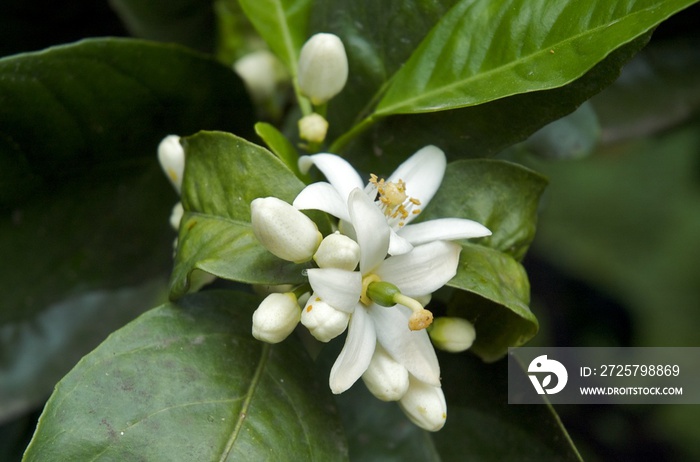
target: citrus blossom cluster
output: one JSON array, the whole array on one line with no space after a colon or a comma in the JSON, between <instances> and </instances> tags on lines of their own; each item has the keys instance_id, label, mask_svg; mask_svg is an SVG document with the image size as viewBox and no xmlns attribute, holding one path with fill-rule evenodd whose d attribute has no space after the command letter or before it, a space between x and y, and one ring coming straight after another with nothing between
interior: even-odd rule
<instances>
[{"instance_id":1,"label":"citrus blossom cluster","mask_svg":"<svg viewBox=\"0 0 700 462\"><path fill-rule=\"evenodd\" d=\"M299 320L319 341L326 342L347 331L344 347L332 367L329 379L330 388L335 394L347 391L360 377L375 396L385 401L397 401L408 417L422 428L433 431L441 429L446 419L446 405L440 382L440 368L427 330L434 318L424 305L432 293L444 285L456 274L461 246L451 240L488 236L491 232L482 225L471 220L451 218L412 223L434 195L443 179L446 163L444 153L433 145L415 153L385 180L372 175L368 184L363 184L358 173L344 160L332 154L320 154L300 158L300 169L307 170L315 164L330 181L308 185L290 205L274 197L255 199L251 205L251 220L254 232L264 246L279 258L294 262L314 261L317 266L306 271L311 294L301 308L293 294L273 294L264 300L253 319L253 333L257 338L270 342L280 341L293 331ZM302 213L302 209L322 210L339 218L339 231L322 237L313 221ZM463 334L464 330L440 327L441 342L454 350L467 349L473 339L473 330L464 338L449 338Z\"/></svg>"}]
</instances>

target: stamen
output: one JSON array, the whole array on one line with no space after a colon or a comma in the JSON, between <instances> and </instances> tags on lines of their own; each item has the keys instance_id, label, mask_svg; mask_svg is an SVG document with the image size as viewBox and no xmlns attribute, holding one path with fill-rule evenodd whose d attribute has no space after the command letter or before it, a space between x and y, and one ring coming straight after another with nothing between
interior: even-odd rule
<instances>
[{"instance_id":1,"label":"stamen","mask_svg":"<svg viewBox=\"0 0 700 462\"><path fill-rule=\"evenodd\" d=\"M408 325L410 330L421 330L427 328L433 322L433 316L431 312L423 307L418 301L403 294L397 294L393 297L395 302L411 309L413 312L409 319Z\"/></svg>"},{"instance_id":2,"label":"stamen","mask_svg":"<svg viewBox=\"0 0 700 462\"><path fill-rule=\"evenodd\" d=\"M397 225L396 221L399 221L398 226L401 227L405 225L405 220L411 215L416 215L420 213L421 209L414 209L414 206L418 206L421 204L420 200L410 197L406 194L406 184L401 178L396 182L387 182L383 179L378 178L376 174L370 174L370 178L369 182L377 188L377 196L375 200L385 215L391 220L397 220L391 223L393 227Z\"/></svg>"}]
</instances>

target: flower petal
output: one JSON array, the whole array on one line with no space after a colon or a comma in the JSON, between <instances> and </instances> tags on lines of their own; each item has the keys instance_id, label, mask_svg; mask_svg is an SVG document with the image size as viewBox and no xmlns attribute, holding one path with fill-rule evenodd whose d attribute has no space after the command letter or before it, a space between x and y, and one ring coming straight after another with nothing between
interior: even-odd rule
<instances>
[{"instance_id":1,"label":"flower petal","mask_svg":"<svg viewBox=\"0 0 700 462\"><path fill-rule=\"evenodd\" d=\"M442 150L433 145L428 145L418 151L399 166L396 170L387 180L387 182L396 182L400 179L406 183L406 194L410 197L417 199L421 202L421 207L425 207L429 201L433 198L442 181L446 167L446 157ZM416 215L408 216L409 221Z\"/></svg>"},{"instance_id":2,"label":"flower petal","mask_svg":"<svg viewBox=\"0 0 700 462\"><path fill-rule=\"evenodd\" d=\"M333 186L328 183L322 182L318 182L307 186L300 192L294 200L292 205L296 208L300 210L314 209L323 211L340 219L349 220L346 200L342 198Z\"/></svg>"},{"instance_id":3,"label":"flower petal","mask_svg":"<svg viewBox=\"0 0 700 462\"><path fill-rule=\"evenodd\" d=\"M434 386L440 386L440 370L438 360L426 330L413 331L408 328L408 320L412 312L408 308L398 305L394 307L388 308L373 304L369 309L369 314L374 322L376 330L377 340L390 355L407 369L409 373L421 381Z\"/></svg>"},{"instance_id":4,"label":"flower petal","mask_svg":"<svg viewBox=\"0 0 700 462\"><path fill-rule=\"evenodd\" d=\"M362 275L358 272L332 268L313 268L307 270L309 282L317 296L321 298L324 302L337 309L348 313L352 312L359 300L362 290Z\"/></svg>"},{"instance_id":5,"label":"flower petal","mask_svg":"<svg viewBox=\"0 0 700 462\"><path fill-rule=\"evenodd\" d=\"M390 242L388 252L391 255L399 255L404 254L409 252L413 249L413 245L408 240L401 236L395 231L391 228L390 235Z\"/></svg>"},{"instance_id":6,"label":"flower petal","mask_svg":"<svg viewBox=\"0 0 700 462\"><path fill-rule=\"evenodd\" d=\"M364 188L364 182L352 165L342 158L333 154L322 153L309 156L301 156L298 162L301 172L307 172L313 164L322 172L330 184L336 189L343 201L346 201L351 191L356 188Z\"/></svg>"},{"instance_id":7,"label":"flower petal","mask_svg":"<svg viewBox=\"0 0 700 462\"><path fill-rule=\"evenodd\" d=\"M335 395L347 390L359 379L369 366L376 344L376 337L375 328L371 318L362 306L358 306L351 317L348 329L348 334L343 348L331 369L329 383L331 390Z\"/></svg>"},{"instance_id":8,"label":"flower petal","mask_svg":"<svg viewBox=\"0 0 700 462\"><path fill-rule=\"evenodd\" d=\"M351 220L361 252L360 265L361 274L367 274L383 261L388 251L390 238L390 228L386 221L385 216L367 195L361 189L357 188L350 193L348 201L348 208Z\"/></svg>"},{"instance_id":9,"label":"flower petal","mask_svg":"<svg viewBox=\"0 0 700 462\"><path fill-rule=\"evenodd\" d=\"M441 218L420 223L408 225L398 230L398 235L405 239L414 245L418 245L437 240L449 240L464 239L488 236L492 234L490 230L476 221L466 219L454 218Z\"/></svg>"},{"instance_id":10,"label":"flower petal","mask_svg":"<svg viewBox=\"0 0 700 462\"><path fill-rule=\"evenodd\" d=\"M391 257L383 261L374 271L381 279L396 285L402 293L412 297L431 293L443 286L456 274L461 248L458 244L447 241L434 241L427 244L415 247L412 251L406 254Z\"/></svg>"}]
</instances>

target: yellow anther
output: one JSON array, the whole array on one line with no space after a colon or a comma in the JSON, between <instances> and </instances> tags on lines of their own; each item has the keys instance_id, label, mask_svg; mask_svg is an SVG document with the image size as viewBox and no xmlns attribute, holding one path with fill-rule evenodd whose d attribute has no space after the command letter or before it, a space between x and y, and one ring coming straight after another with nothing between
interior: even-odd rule
<instances>
[{"instance_id":1,"label":"yellow anther","mask_svg":"<svg viewBox=\"0 0 700 462\"><path fill-rule=\"evenodd\" d=\"M402 220L399 226L404 226L404 221L412 214L416 215L421 212L419 209L413 211L413 207L421 204L420 200L410 197L406 193L406 183L401 179L395 182L387 182L383 179L378 178L376 174L370 174L370 178L369 182L377 188L377 200L381 209L388 218L395 220Z\"/></svg>"}]
</instances>

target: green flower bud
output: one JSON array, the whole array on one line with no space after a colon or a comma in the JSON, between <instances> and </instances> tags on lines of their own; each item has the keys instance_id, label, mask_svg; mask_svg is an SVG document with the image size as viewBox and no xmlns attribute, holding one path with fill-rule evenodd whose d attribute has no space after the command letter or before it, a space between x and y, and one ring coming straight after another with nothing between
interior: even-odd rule
<instances>
[{"instance_id":1,"label":"green flower bud","mask_svg":"<svg viewBox=\"0 0 700 462\"><path fill-rule=\"evenodd\" d=\"M476 336L475 328L470 322L465 319L456 317L440 317L435 320L430 328L429 333L435 347L448 352L461 352L470 348L474 341Z\"/></svg>"},{"instance_id":2,"label":"green flower bud","mask_svg":"<svg viewBox=\"0 0 700 462\"><path fill-rule=\"evenodd\" d=\"M325 118L319 114L313 113L301 118L298 122L298 126L301 139L314 143L320 143L324 141L327 133L329 124Z\"/></svg>"},{"instance_id":3,"label":"green flower bud","mask_svg":"<svg viewBox=\"0 0 700 462\"><path fill-rule=\"evenodd\" d=\"M360 259L360 249L358 244L353 240L348 237L336 232L325 237L321 243L313 258L320 268L334 268L352 271L357 267Z\"/></svg>"},{"instance_id":4,"label":"green flower bud","mask_svg":"<svg viewBox=\"0 0 700 462\"><path fill-rule=\"evenodd\" d=\"M322 236L314 222L301 212L289 204L275 197L257 198L251 204L251 222L255 236L265 248L279 258L296 263L306 262L310 260L321 242Z\"/></svg>"},{"instance_id":5,"label":"green flower bud","mask_svg":"<svg viewBox=\"0 0 700 462\"><path fill-rule=\"evenodd\" d=\"M253 318L252 333L255 338L270 343L278 343L287 338L291 333L299 322L301 310L293 293L273 293L266 297L253 314Z\"/></svg>"},{"instance_id":6,"label":"green flower bud","mask_svg":"<svg viewBox=\"0 0 700 462\"><path fill-rule=\"evenodd\" d=\"M342 41L336 35L327 33L319 33L311 37L304 45L301 50L298 67L298 82L301 92L310 99L314 105L321 105L339 93L345 86L348 75L348 59Z\"/></svg>"}]
</instances>

